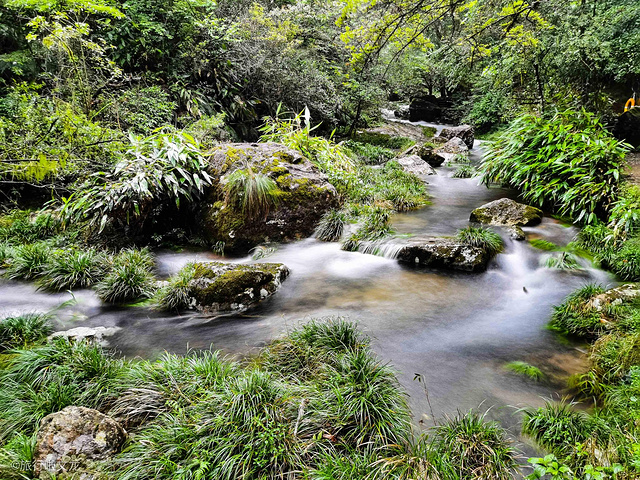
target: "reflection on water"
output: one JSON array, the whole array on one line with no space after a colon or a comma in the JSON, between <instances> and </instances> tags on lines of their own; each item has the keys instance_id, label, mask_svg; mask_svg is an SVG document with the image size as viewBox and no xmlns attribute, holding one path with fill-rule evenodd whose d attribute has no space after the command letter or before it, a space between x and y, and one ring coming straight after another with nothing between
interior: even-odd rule
<instances>
[{"instance_id":1,"label":"reflection on water","mask_svg":"<svg viewBox=\"0 0 640 480\"><path fill-rule=\"evenodd\" d=\"M435 415L482 406L493 407L490 415L510 426L514 425L513 409L506 406L541 405L543 397L558 393L561 382L535 384L504 370L504 363L516 360L527 361L559 377L565 377L580 366L577 351L559 342L545 327L553 306L574 289L588 281L612 284L613 278L601 271L590 269L584 277L539 267L541 253L525 243L512 241L505 235L506 249L491 263L487 272L480 274L434 271L403 266L388 258L341 251L337 243L324 243L309 239L283 246L265 261L283 262L293 271L279 293L263 305L245 315L205 319L192 314L170 315L141 308L127 309L102 306L89 291L75 292L77 304L63 309L59 329L77 326L118 326L122 329L111 342L126 355L156 356L164 350L184 352L186 348L208 348L210 344L231 354L246 354L308 318L335 315L347 316L361 325L374 339L375 348L384 360L395 365L409 393L416 417L429 410L422 385L412 381L416 372L424 376ZM470 211L486 202L513 194L508 191L480 186L477 179L454 179L450 177L452 169L440 168L438 176L429 177L432 205L418 211L394 216L393 224L398 232L416 235L453 235L457 229L467 225ZM50 295L38 292L29 284L3 281L0 291L0 307L3 311L22 310L48 310L70 298L70 294ZM188 261L220 258L207 252L189 253L160 252L158 256L158 274L165 276L177 271ZM560 244L569 243L576 231L546 217L541 226L524 229L529 233ZM250 262L247 258L234 261Z\"/></svg>"}]
</instances>

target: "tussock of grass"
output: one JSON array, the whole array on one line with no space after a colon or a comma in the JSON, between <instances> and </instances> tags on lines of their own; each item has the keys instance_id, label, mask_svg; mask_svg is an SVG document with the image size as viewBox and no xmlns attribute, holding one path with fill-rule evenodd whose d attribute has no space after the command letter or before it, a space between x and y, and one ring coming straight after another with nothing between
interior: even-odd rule
<instances>
[{"instance_id":1,"label":"tussock of grass","mask_svg":"<svg viewBox=\"0 0 640 480\"><path fill-rule=\"evenodd\" d=\"M15 279L33 280L42 276L52 255L52 251L50 247L42 243L36 243L19 246L14 248L12 252L12 258L8 270L8 274L10 278Z\"/></svg>"},{"instance_id":2,"label":"tussock of grass","mask_svg":"<svg viewBox=\"0 0 640 480\"><path fill-rule=\"evenodd\" d=\"M125 249L112 258L112 267L109 273L96 286L96 292L99 298L105 302L119 304L152 297L155 292L155 280L152 273L154 263L153 258L147 250Z\"/></svg>"},{"instance_id":3,"label":"tussock of grass","mask_svg":"<svg viewBox=\"0 0 640 480\"><path fill-rule=\"evenodd\" d=\"M0 319L0 353L19 348L26 348L37 344L43 342L52 331L52 327L50 323L48 315L37 313L25 313L27 314L7 316Z\"/></svg>"},{"instance_id":4,"label":"tussock of grass","mask_svg":"<svg viewBox=\"0 0 640 480\"><path fill-rule=\"evenodd\" d=\"M345 224L347 220L347 216L343 211L335 210L331 210L323 216L318 225L315 232L315 237L319 240L329 242L339 241L343 234Z\"/></svg>"},{"instance_id":5,"label":"tussock of grass","mask_svg":"<svg viewBox=\"0 0 640 480\"><path fill-rule=\"evenodd\" d=\"M534 366L522 361L514 361L506 364L505 369L524 376L532 380L536 381L540 381L544 379L544 375L540 369Z\"/></svg>"},{"instance_id":6,"label":"tussock of grass","mask_svg":"<svg viewBox=\"0 0 640 480\"><path fill-rule=\"evenodd\" d=\"M104 277L106 270L105 257L92 248L85 250L62 250L54 251L42 274L42 278L39 283L41 287L53 291L57 291L75 288L87 288L96 284L100 279Z\"/></svg>"},{"instance_id":7,"label":"tussock of grass","mask_svg":"<svg viewBox=\"0 0 640 480\"><path fill-rule=\"evenodd\" d=\"M476 227L470 226L458 231L456 235L456 240L464 244L483 249L490 255L494 255L502 251L504 245L501 236L494 231L481 227Z\"/></svg>"},{"instance_id":8,"label":"tussock of grass","mask_svg":"<svg viewBox=\"0 0 640 480\"><path fill-rule=\"evenodd\" d=\"M535 239L530 241L531 246L540 250L552 252L559 251L563 249L561 247L553 243L543 239Z\"/></svg>"},{"instance_id":9,"label":"tussock of grass","mask_svg":"<svg viewBox=\"0 0 640 480\"><path fill-rule=\"evenodd\" d=\"M163 310L173 311L180 310L192 307L192 299L190 283L193 279L195 274L195 267L193 263L189 263L176 274L169 279L168 285L164 286L157 291L154 299L158 307Z\"/></svg>"},{"instance_id":10,"label":"tussock of grass","mask_svg":"<svg viewBox=\"0 0 640 480\"><path fill-rule=\"evenodd\" d=\"M560 253L548 256L544 261L544 266L548 268L558 270L571 271L582 270L582 267L578 261L577 256L569 252L560 252Z\"/></svg>"},{"instance_id":11,"label":"tussock of grass","mask_svg":"<svg viewBox=\"0 0 640 480\"><path fill-rule=\"evenodd\" d=\"M554 307L554 311L549 325L551 329L567 334L583 337L592 337L604 328L604 326L601 321L601 314L590 305L589 300L593 297L606 291L602 286L594 284L588 284L569 295L565 301L559 306Z\"/></svg>"}]
</instances>

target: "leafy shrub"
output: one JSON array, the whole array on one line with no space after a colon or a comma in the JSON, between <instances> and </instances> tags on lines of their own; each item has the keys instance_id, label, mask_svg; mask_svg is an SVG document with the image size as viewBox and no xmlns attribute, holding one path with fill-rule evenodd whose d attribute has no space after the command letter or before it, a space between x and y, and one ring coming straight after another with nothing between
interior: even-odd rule
<instances>
[{"instance_id":1,"label":"leafy shrub","mask_svg":"<svg viewBox=\"0 0 640 480\"><path fill-rule=\"evenodd\" d=\"M127 249L122 251L113 258L111 271L96 285L96 293L101 300L110 303L125 303L144 298L152 297L155 292L155 281L152 273L153 259L146 250Z\"/></svg>"},{"instance_id":2,"label":"leafy shrub","mask_svg":"<svg viewBox=\"0 0 640 480\"><path fill-rule=\"evenodd\" d=\"M530 379L535 381L539 381L543 379L544 375L540 369L534 366L522 361L515 361L507 363L505 366L506 369L518 374L525 376Z\"/></svg>"},{"instance_id":3,"label":"leafy shrub","mask_svg":"<svg viewBox=\"0 0 640 480\"><path fill-rule=\"evenodd\" d=\"M101 109L105 120L112 122L123 130L131 130L138 133L149 134L153 130L171 123L173 114L177 107L176 103L171 101L168 93L158 86L152 86L126 90L118 95L106 95L99 99L103 105Z\"/></svg>"},{"instance_id":4,"label":"leafy shrub","mask_svg":"<svg viewBox=\"0 0 640 480\"><path fill-rule=\"evenodd\" d=\"M507 98L504 93L496 90L490 89L480 96L473 99L471 109L464 121L473 124L479 133L487 132L494 128L498 127L502 123L506 108Z\"/></svg>"},{"instance_id":5,"label":"leafy shrub","mask_svg":"<svg viewBox=\"0 0 640 480\"><path fill-rule=\"evenodd\" d=\"M486 422L484 415L472 411L452 417L435 429L437 437L435 443L436 450L442 455L455 471L457 478L490 478L504 480L512 478L512 473L516 466L516 453L506 440L503 429L495 422Z\"/></svg>"},{"instance_id":6,"label":"leafy shrub","mask_svg":"<svg viewBox=\"0 0 640 480\"><path fill-rule=\"evenodd\" d=\"M345 225L347 218L343 211L335 210L330 210L329 212L325 213L318 224L315 233L315 237L321 241L330 242L339 241L343 234Z\"/></svg>"},{"instance_id":7,"label":"leafy shrub","mask_svg":"<svg viewBox=\"0 0 640 480\"><path fill-rule=\"evenodd\" d=\"M616 246L615 232L602 223L597 222L591 225L588 225L581 229L577 235L575 240L577 245L586 249L596 254L604 254Z\"/></svg>"},{"instance_id":8,"label":"leafy shrub","mask_svg":"<svg viewBox=\"0 0 640 480\"><path fill-rule=\"evenodd\" d=\"M239 169L232 172L225 178L224 188L225 192L225 202L228 206L238 209L251 218L266 217L270 209L278 203L280 191L275 181L265 174L253 172L252 168L248 167L244 169Z\"/></svg>"},{"instance_id":9,"label":"leafy shrub","mask_svg":"<svg viewBox=\"0 0 640 480\"><path fill-rule=\"evenodd\" d=\"M43 288L50 290L57 291L74 288L87 288L92 286L102 279L105 273L106 268L104 256L94 249L90 248L86 250L55 250L52 255L43 272L40 284Z\"/></svg>"},{"instance_id":10,"label":"leafy shrub","mask_svg":"<svg viewBox=\"0 0 640 480\"><path fill-rule=\"evenodd\" d=\"M48 316L44 314L32 313L8 316L0 319L0 353L13 349L26 348L37 344L45 340L52 331L52 327Z\"/></svg>"},{"instance_id":11,"label":"leafy shrub","mask_svg":"<svg viewBox=\"0 0 640 480\"><path fill-rule=\"evenodd\" d=\"M554 307L554 311L550 323L550 327L554 330L582 337L592 337L603 329L603 325L601 321L601 314L592 307L589 302L593 297L604 292L606 290L600 285L589 284L577 290L569 295L563 304Z\"/></svg>"},{"instance_id":12,"label":"leafy shrub","mask_svg":"<svg viewBox=\"0 0 640 480\"><path fill-rule=\"evenodd\" d=\"M569 216L575 221L589 224L597 221L597 215L607 213L616 199L619 179L627 149L622 143L614 139L594 115L584 111L578 112L559 112L550 120L529 115L522 116L513 122L496 141L489 145L489 151L482 166L483 182L488 184L494 182L507 185L520 191L527 202L555 207L561 214Z\"/></svg>"},{"instance_id":13,"label":"leafy shrub","mask_svg":"<svg viewBox=\"0 0 640 480\"><path fill-rule=\"evenodd\" d=\"M609 226L614 232L617 236L621 234L626 235L635 232L640 225L640 188L634 185L624 185L619 193L618 200L614 203L609 216Z\"/></svg>"},{"instance_id":14,"label":"leafy shrub","mask_svg":"<svg viewBox=\"0 0 640 480\"><path fill-rule=\"evenodd\" d=\"M480 248L484 250L490 255L495 255L501 251L502 251L504 245L501 236L493 231L483 227L476 227L470 226L458 231L456 235L456 240L461 243L471 246Z\"/></svg>"},{"instance_id":15,"label":"leafy shrub","mask_svg":"<svg viewBox=\"0 0 640 480\"><path fill-rule=\"evenodd\" d=\"M592 364L592 369L601 380L608 383L616 383L623 379L627 375L631 368L640 364L640 333L624 334L613 333L603 336L597 340L594 344L590 354L590 360Z\"/></svg>"},{"instance_id":16,"label":"leafy shrub","mask_svg":"<svg viewBox=\"0 0 640 480\"><path fill-rule=\"evenodd\" d=\"M61 221L51 213L45 212L35 214L28 210L14 210L8 214L0 217L0 240L12 244L35 243L39 241L48 239L53 236L59 233L61 226Z\"/></svg>"},{"instance_id":17,"label":"leafy shrub","mask_svg":"<svg viewBox=\"0 0 640 480\"><path fill-rule=\"evenodd\" d=\"M20 279L31 280L42 276L52 255L52 250L48 245L41 243L36 243L15 247L12 251L12 259L8 269L9 277L13 279Z\"/></svg>"},{"instance_id":18,"label":"leafy shrub","mask_svg":"<svg viewBox=\"0 0 640 480\"><path fill-rule=\"evenodd\" d=\"M616 250L609 253L606 258L606 263L609 269L626 281L636 281L640 280L640 238L636 237L623 242L621 246Z\"/></svg>"},{"instance_id":19,"label":"leafy shrub","mask_svg":"<svg viewBox=\"0 0 640 480\"><path fill-rule=\"evenodd\" d=\"M92 226L99 227L100 231L108 224L114 224L122 227L133 222L139 229L152 211L164 202L174 202L178 208L183 200L190 202L204 192L204 187L210 184L210 178L206 172L207 164L196 141L189 135L182 133L158 133L146 138L130 136L131 146L123 157L109 173L99 172L82 188L78 194L74 194L64 205L63 212L67 221L80 221L87 218Z\"/></svg>"},{"instance_id":20,"label":"leafy shrub","mask_svg":"<svg viewBox=\"0 0 640 480\"><path fill-rule=\"evenodd\" d=\"M193 279L195 274L195 267L193 263L189 263L176 274L169 279L168 285L164 286L158 290L155 296L156 303L160 309L171 311L184 309L192 307L192 294L190 283Z\"/></svg>"}]
</instances>

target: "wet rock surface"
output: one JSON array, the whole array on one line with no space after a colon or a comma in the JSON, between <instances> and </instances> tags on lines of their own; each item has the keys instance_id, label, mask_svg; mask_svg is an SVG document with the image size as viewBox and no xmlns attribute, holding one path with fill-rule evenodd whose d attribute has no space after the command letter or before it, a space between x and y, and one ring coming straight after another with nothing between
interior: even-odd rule
<instances>
[{"instance_id":1,"label":"wet rock surface","mask_svg":"<svg viewBox=\"0 0 640 480\"><path fill-rule=\"evenodd\" d=\"M473 148L474 140L474 130L473 126L469 125L459 125L461 126L445 128L440 132L439 136L448 140L450 140L456 137L461 138L469 149Z\"/></svg>"},{"instance_id":2,"label":"wet rock surface","mask_svg":"<svg viewBox=\"0 0 640 480\"><path fill-rule=\"evenodd\" d=\"M58 478L80 478L88 480L95 477L90 473L93 462L107 460L117 453L125 442L127 435L124 429L113 419L95 410L83 407L69 406L58 412L48 415L41 421L36 440L36 447L34 455L34 471L37 478L48 479L54 475Z\"/></svg>"},{"instance_id":3,"label":"wet rock surface","mask_svg":"<svg viewBox=\"0 0 640 480\"><path fill-rule=\"evenodd\" d=\"M498 199L473 210L470 216L470 220L475 222L492 225L503 226L530 226L539 224L542 220L543 212L538 208L523 204L507 198Z\"/></svg>"},{"instance_id":4,"label":"wet rock surface","mask_svg":"<svg viewBox=\"0 0 640 480\"><path fill-rule=\"evenodd\" d=\"M114 335L121 330L119 327L105 327L101 326L99 327L79 327L64 331L56 332L49 336L49 339L60 338L64 338L73 341L80 342L84 341L89 342L93 342L106 347L108 344L107 338Z\"/></svg>"},{"instance_id":5,"label":"wet rock surface","mask_svg":"<svg viewBox=\"0 0 640 480\"><path fill-rule=\"evenodd\" d=\"M398 157L397 161L402 167L406 171L413 174L418 175L435 175L437 174L433 167L419 156L417 155L411 155L399 158Z\"/></svg>"},{"instance_id":6,"label":"wet rock surface","mask_svg":"<svg viewBox=\"0 0 640 480\"><path fill-rule=\"evenodd\" d=\"M195 274L189 285L195 301L196 309L206 313L214 313L224 311L244 311L274 294L279 288L290 272L286 266L278 263L240 264L231 264L219 262L204 262L195 264Z\"/></svg>"},{"instance_id":7,"label":"wet rock surface","mask_svg":"<svg viewBox=\"0 0 640 480\"><path fill-rule=\"evenodd\" d=\"M490 257L485 250L460 243L453 240L438 238L434 238L423 241L410 244L399 251L397 258L399 262L434 268L440 268L472 272L481 272L486 270Z\"/></svg>"}]
</instances>

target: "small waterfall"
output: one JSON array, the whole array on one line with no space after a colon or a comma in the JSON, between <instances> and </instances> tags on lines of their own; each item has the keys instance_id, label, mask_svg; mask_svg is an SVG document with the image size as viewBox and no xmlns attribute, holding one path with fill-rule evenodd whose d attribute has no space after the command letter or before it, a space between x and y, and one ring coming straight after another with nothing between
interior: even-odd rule
<instances>
[{"instance_id":1,"label":"small waterfall","mask_svg":"<svg viewBox=\"0 0 640 480\"><path fill-rule=\"evenodd\" d=\"M391 259L397 259L399 254L406 246L406 244L396 242L389 239L382 239L384 240L370 241L364 241L359 243L358 250L360 253L373 255Z\"/></svg>"}]
</instances>

